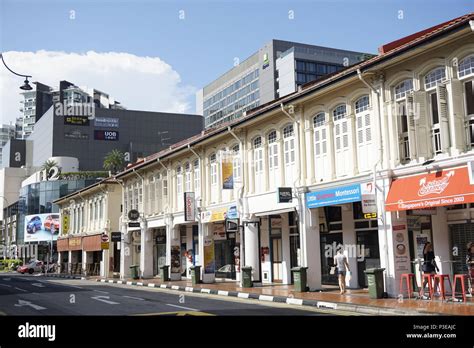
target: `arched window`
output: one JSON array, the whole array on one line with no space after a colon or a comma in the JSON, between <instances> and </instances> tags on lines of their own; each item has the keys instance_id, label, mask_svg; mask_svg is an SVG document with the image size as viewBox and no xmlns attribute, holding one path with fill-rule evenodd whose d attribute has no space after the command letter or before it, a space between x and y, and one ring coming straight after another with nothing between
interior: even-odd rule
<instances>
[{"instance_id":1,"label":"arched window","mask_svg":"<svg viewBox=\"0 0 474 348\"><path fill-rule=\"evenodd\" d=\"M336 171L336 175L340 176L348 174L349 167L351 159L349 152L349 136L347 114L347 109L345 104L340 104L336 106L332 112L333 116L334 124L333 133L334 131L335 153Z\"/></svg>"},{"instance_id":2,"label":"arched window","mask_svg":"<svg viewBox=\"0 0 474 348\"><path fill-rule=\"evenodd\" d=\"M216 154L212 154L211 156L210 154L210 171L211 185L217 185L217 159Z\"/></svg>"},{"instance_id":3,"label":"arched window","mask_svg":"<svg viewBox=\"0 0 474 348\"><path fill-rule=\"evenodd\" d=\"M188 161L185 165L185 191L187 192L191 192L192 190L192 178L191 180L192 175L191 166L189 162Z\"/></svg>"},{"instance_id":4,"label":"arched window","mask_svg":"<svg viewBox=\"0 0 474 348\"><path fill-rule=\"evenodd\" d=\"M200 180L200 166L199 159L197 159L193 162L194 180L194 189L196 196L200 196L200 191L201 187Z\"/></svg>"},{"instance_id":5,"label":"arched window","mask_svg":"<svg viewBox=\"0 0 474 348\"><path fill-rule=\"evenodd\" d=\"M283 130L283 139L285 172L285 185L292 185L294 180L295 158L295 145L294 128L292 124L288 124Z\"/></svg>"},{"instance_id":6,"label":"arched window","mask_svg":"<svg viewBox=\"0 0 474 348\"><path fill-rule=\"evenodd\" d=\"M176 170L176 187L177 195L176 200L177 198L177 207L180 208L184 204L183 193L183 178L182 167L180 166L178 166Z\"/></svg>"},{"instance_id":7,"label":"arched window","mask_svg":"<svg viewBox=\"0 0 474 348\"><path fill-rule=\"evenodd\" d=\"M432 70L428 73L426 75L424 79L425 89L426 91L435 87L446 79L446 71L445 67L439 67Z\"/></svg>"},{"instance_id":8,"label":"arched window","mask_svg":"<svg viewBox=\"0 0 474 348\"><path fill-rule=\"evenodd\" d=\"M458 65L458 76L459 78L466 77L466 76L474 74L474 55L471 55L461 60Z\"/></svg>"},{"instance_id":9,"label":"arched window","mask_svg":"<svg viewBox=\"0 0 474 348\"><path fill-rule=\"evenodd\" d=\"M255 191L258 192L262 190L263 182L263 155L262 138L259 136L253 140L253 156L254 164L255 186Z\"/></svg>"},{"instance_id":10,"label":"arched window","mask_svg":"<svg viewBox=\"0 0 474 348\"><path fill-rule=\"evenodd\" d=\"M315 173L315 177L317 181L324 180L327 176L329 164L328 161L327 137L326 116L325 112L320 112L313 117L314 137L314 150L315 160L314 165Z\"/></svg>"},{"instance_id":11,"label":"arched window","mask_svg":"<svg viewBox=\"0 0 474 348\"><path fill-rule=\"evenodd\" d=\"M401 82L394 87L394 91L395 97L396 100L400 100L406 97L409 93L413 91L413 82L410 78Z\"/></svg>"},{"instance_id":12,"label":"arched window","mask_svg":"<svg viewBox=\"0 0 474 348\"><path fill-rule=\"evenodd\" d=\"M270 190L279 185L279 148L277 140L277 132L274 130L268 133L267 137L268 149L269 171L269 182Z\"/></svg>"},{"instance_id":13,"label":"arched window","mask_svg":"<svg viewBox=\"0 0 474 348\"><path fill-rule=\"evenodd\" d=\"M240 180L241 174L240 155L240 148L239 144L237 144L232 147L233 159L233 177L234 181L236 180Z\"/></svg>"},{"instance_id":14,"label":"arched window","mask_svg":"<svg viewBox=\"0 0 474 348\"><path fill-rule=\"evenodd\" d=\"M371 114L369 110L370 103L369 96L365 95L357 100L355 103L356 125L357 132L356 135L357 139L357 143L358 163L359 171L365 171L370 169L369 167L371 155L370 151L371 151L372 138L371 131Z\"/></svg>"}]
</instances>

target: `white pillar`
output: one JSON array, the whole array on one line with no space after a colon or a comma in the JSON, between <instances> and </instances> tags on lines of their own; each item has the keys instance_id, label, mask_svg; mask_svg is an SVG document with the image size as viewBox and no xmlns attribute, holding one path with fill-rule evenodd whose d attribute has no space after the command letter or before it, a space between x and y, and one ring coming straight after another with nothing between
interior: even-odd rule
<instances>
[{"instance_id":1,"label":"white pillar","mask_svg":"<svg viewBox=\"0 0 474 348\"><path fill-rule=\"evenodd\" d=\"M152 230L147 228L147 221L145 220L141 222L141 238L140 243L141 247L140 260L140 273L142 278L153 277L153 241Z\"/></svg>"},{"instance_id":2,"label":"white pillar","mask_svg":"<svg viewBox=\"0 0 474 348\"><path fill-rule=\"evenodd\" d=\"M282 218L282 284L291 284L291 264L289 236L289 226L288 213L283 213L285 214L281 214Z\"/></svg>"},{"instance_id":3,"label":"white pillar","mask_svg":"<svg viewBox=\"0 0 474 348\"><path fill-rule=\"evenodd\" d=\"M437 215L432 215L432 225L433 245L433 249L436 257L436 261L440 271L439 274L447 274L451 275L452 273L451 267L449 262L439 262L442 261L450 261L451 254L450 245L450 236L447 221L446 207L437 207Z\"/></svg>"},{"instance_id":4,"label":"white pillar","mask_svg":"<svg viewBox=\"0 0 474 348\"><path fill-rule=\"evenodd\" d=\"M314 209L308 209L304 208L303 212L299 215L303 217L300 221L300 240L302 255L301 266L308 267L307 272L307 284L310 290L317 290L321 289L321 266L320 243L319 218L319 213L318 208ZM303 203L303 207L305 207L305 203Z\"/></svg>"},{"instance_id":5,"label":"white pillar","mask_svg":"<svg viewBox=\"0 0 474 348\"><path fill-rule=\"evenodd\" d=\"M258 246L258 223L248 222L244 224L244 231L245 235L244 239L245 247L245 266L252 266L252 274L253 280L257 282L261 282L260 275L260 262Z\"/></svg>"},{"instance_id":6,"label":"white pillar","mask_svg":"<svg viewBox=\"0 0 474 348\"><path fill-rule=\"evenodd\" d=\"M122 240L120 243L120 278L123 280L130 277L130 270L132 250L133 247L132 242L132 238L131 233L127 232L127 223L122 223L121 229L122 235Z\"/></svg>"},{"instance_id":7,"label":"white pillar","mask_svg":"<svg viewBox=\"0 0 474 348\"><path fill-rule=\"evenodd\" d=\"M87 260L88 262L87 258L88 254L87 251L80 250L82 251L80 251L82 254L82 263L81 267L83 271L86 271L87 269Z\"/></svg>"}]
</instances>

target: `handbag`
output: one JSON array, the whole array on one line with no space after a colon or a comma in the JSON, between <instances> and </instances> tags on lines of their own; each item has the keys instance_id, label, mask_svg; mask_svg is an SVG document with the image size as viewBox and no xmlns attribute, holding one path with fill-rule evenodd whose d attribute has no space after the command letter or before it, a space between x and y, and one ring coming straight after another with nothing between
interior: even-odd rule
<instances>
[{"instance_id":1,"label":"handbag","mask_svg":"<svg viewBox=\"0 0 474 348\"><path fill-rule=\"evenodd\" d=\"M335 271L336 267L331 267L330 270L329 274L330 273L332 275L336 274L335 273Z\"/></svg>"}]
</instances>

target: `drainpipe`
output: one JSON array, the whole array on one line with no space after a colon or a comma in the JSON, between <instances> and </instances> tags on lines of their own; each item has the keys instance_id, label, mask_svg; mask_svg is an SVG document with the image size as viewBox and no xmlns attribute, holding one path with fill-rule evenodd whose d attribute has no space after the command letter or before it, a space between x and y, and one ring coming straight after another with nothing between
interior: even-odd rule
<instances>
[{"instance_id":1,"label":"drainpipe","mask_svg":"<svg viewBox=\"0 0 474 348\"><path fill-rule=\"evenodd\" d=\"M245 174L243 162L241 166L242 176L242 185L238 192L237 209L239 214L239 218L243 217L243 200L245 184ZM245 243L244 235L245 231L243 228L240 234L240 243L241 247L240 256L240 267L245 266L245 246L244 241ZM227 129L230 134L239 142L239 149L242 159L243 157L244 150L243 142L233 131L229 125ZM262 267L260 265L260 274ZM260 279L262 282L262 278L260 275ZM241 222L243 227L242 220Z\"/></svg>"},{"instance_id":2,"label":"drainpipe","mask_svg":"<svg viewBox=\"0 0 474 348\"><path fill-rule=\"evenodd\" d=\"M199 163L200 185L200 193L201 195L200 200L202 204L203 185L202 186L203 182L202 169L202 160L198 153L188 144L187 146L188 150L192 152L198 159ZM198 241L199 239L199 232L203 233L202 221L200 215L202 208L201 204L200 204L199 208L196 209L197 213L198 213L196 217L198 224ZM195 254L199 254L199 250L194 250L193 261L193 265L196 265L196 261ZM203 262L202 261L204 256L202 256L201 258L200 256L200 262L202 266ZM195 245L194 242L194 236L192 232L193 247Z\"/></svg>"},{"instance_id":3,"label":"drainpipe","mask_svg":"<svg viewBox=\"0 0 474 348\"><path fill-rule=\"evenodd\" d=\"M383 150L382 131L382 127L381 123L382 119L381 98L381 93L364 79L360 70L361 69L357 69L357 72L359 80L377 95L377 99L378 105L377 109L378 127L380 140L379 143L379 157L373 168L373 181L375 193L378 190L382 192L383 198L383 203L385 200L385 185L383 185L381 190L377 185L376 180L377 176L377 172L376 168L378 164L383 168ZM387 268L389 272L385 272L385 280L384 284L385 288L386 293L388 288L387 282L388 274L390 271L390 263L388 247L387 230L387 215L386 211L385 206L382 207L383 215L384 241L384 245Z\"/></svg>"}]
</instances>

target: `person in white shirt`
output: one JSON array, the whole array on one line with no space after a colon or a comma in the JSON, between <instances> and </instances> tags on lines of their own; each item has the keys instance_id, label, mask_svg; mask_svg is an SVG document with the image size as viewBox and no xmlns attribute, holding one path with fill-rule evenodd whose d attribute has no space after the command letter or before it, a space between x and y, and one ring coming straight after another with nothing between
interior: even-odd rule
<instances>
[{"instance_id":1,"label":"person in white shirt","mask_svg":"<svg viewBox=\"0 0 474 348\"><path fill-rule=\"evenodd\" d=\"M341 295L345 293L346 291L345 279L346 277L346 271L350 272L349 264L348 263L347 258L343 253L342 249L339 249L335 257L334 258L334 264L336 265L337 269L337 270L340 292Z\"/></svg>"}]
</instances>

